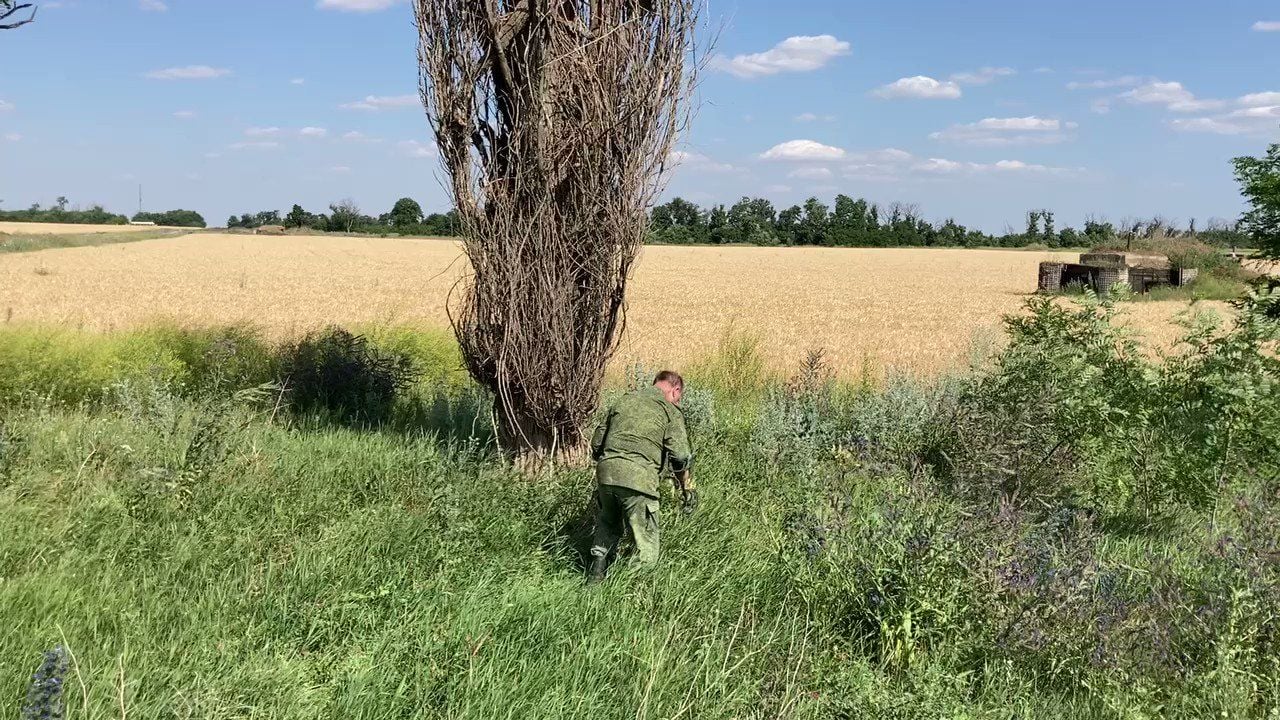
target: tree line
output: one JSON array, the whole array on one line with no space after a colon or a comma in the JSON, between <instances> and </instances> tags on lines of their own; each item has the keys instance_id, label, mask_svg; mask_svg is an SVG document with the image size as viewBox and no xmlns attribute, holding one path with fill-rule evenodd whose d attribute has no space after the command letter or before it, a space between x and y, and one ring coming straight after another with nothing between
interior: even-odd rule
<instances>
[{"instance_id":1,"label":"tree line","mask_svg":"<svg viewBox=\"0 0 1280 720\"><path fill-rule=\"evenodd\" d=\"M953 219L933 223L923 218L916 204L894 203L885 206L840 194L831 207L814 197L778 212L768 199L744 197L731 206L715 205L706 209L680 197L652 209L650 242L665 244L733 244L850 247L1024 247L1033 245L1059 248L1095 246L1120 239L1194 236L1202 241L1224 246L1247 246L1247 237L1238 226L1219 220L1199 228L1194 218L1186 228L1158 216L1150 219L1126 219L1117 224L1098 218L1089 218L1080 229L1058 226L1053 210L1039 209L1027 211L1024 228L995 235L964 226Z\"/></svg>"},{"instance_id":2,"label":"tree line","mask_svg":"<svg viewBox=\"0 0 1280 720\"><path fill-rule=\"evenodd\" d=\"M350 198L329 204L329 213L312 213L295 203L287 214L272 210L229 216L226 227L251 229L265 226L278 225L288 228L333 232L383 234L390 232L407 235L454 236L459 233L459 222L455 209L444 213L425 214L420 204L411 198L404 197L396 201L391 210L376 217L365 214Z\"/></svg>"},{"instance_id":3,"label":"tree line","mask_svg":"<svg viewBox=\"0 0 1280 720\"><path fill-rule=\"evenodd\" d=\"M0 221L42 223L88 224L108 225L126 225L131 219L125 215L109 212L98 204L91 205L86 209L72 208L67 197L59 196L52 207L43 207L38 203L34 203L25 210L0 211ZM160 225L201 228L206 227L206 221L197 211L179 209L161 212L138 212L131 218L136 222L153 222Z\"/></svg>"}]
</instances>

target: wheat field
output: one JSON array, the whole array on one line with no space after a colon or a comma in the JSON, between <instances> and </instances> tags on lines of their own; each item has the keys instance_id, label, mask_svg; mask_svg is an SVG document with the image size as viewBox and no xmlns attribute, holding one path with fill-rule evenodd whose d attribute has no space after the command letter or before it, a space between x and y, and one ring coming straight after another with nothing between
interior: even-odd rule
<instances>
[{"instance_id":1,"label":"wheat field","mask_svg":"<svg viewBox=\"0 0 1280 720\"><path fill-rule=\"evenodd\" d=\"M1000 317L1018 310L1035 287L1038 262L1067 254L1022 251L935 249L707 248L652 246L644 250L631 286L627 327L616 364L684 366L714 352L727 331L758 337L767 360L779 372L794 367L810 348L823 348L834 365L844 373L896 371L928 375L964 366L977 349L1000 342ZM99 331L132 327L162 319L187 324L251 323L275 338L289 336L329 324L403 323L437 327L447 324L446 300L468 267L455 241L429 239L298 236L274 237L209 233L127 243L0 255L0 322L56 324ZM1181 302L1131 304L1126 311L1130 323L1155 344L1167 345L1180 331L1170 320L1188 306Z\"/></svg>"}]
</instances>

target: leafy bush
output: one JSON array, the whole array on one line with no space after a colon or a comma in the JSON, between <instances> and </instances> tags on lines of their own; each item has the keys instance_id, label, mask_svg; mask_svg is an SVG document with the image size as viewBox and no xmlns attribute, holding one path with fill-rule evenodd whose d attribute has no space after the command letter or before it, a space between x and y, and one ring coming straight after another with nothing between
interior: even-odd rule
<instances>
[{"instance_id":1,"label":"leafy bush","mask_svg":"<svg viewBox=\"0 0 1280 720\"><path fill-rule=\"evenodd\" d=\"M139 222L153 222L158 225L180 227L190 227L203 228L207 226L205 219L198 212L191 210L178 209L164 212L140 212L135 214L132 220Z\"/></svg>"},{"instance_id":2,"label":"leafy bush","mask_svg":"<svg viewBox=\"0 0 1280 720\"><path fill-rule=\"evenodd\" d=\"M406 355L372 348L366 338L338 328L331 328L324 331L310 334L297 343L284 346L280 353L281 384L287 391L293 408L300 412L318 412L347 423L373 423L385 419L397 397L416 380L420 372Z\"/></svg>"}]
</instances>

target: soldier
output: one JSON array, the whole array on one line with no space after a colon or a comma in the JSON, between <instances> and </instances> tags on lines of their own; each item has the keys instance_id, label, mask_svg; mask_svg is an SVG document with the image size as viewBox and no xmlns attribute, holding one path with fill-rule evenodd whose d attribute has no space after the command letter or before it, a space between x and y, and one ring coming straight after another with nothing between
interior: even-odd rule
<instances>
[{"instance_id":1,"label":"soldier","mask_svg":"<svg viewBox=\"0 0 1280 720\"><path fill-rule=\"evenodd\" d=\"M598 582L604 578L608 557L626 528L630 528L637 550L637 561L644 566L656 562L659 551L659 478L665 467L672 472L677 490L681 491L683 511L688 515L697 507L699 499L691 474L692 453L682 412L678 406L682 397L683 379L673 371L662 371L656 377L652 387L627 394L618 400L595 431L592 440L592 457L596 462L598 510L589 570L589 582Z\"/></svg>"}]
</instances>

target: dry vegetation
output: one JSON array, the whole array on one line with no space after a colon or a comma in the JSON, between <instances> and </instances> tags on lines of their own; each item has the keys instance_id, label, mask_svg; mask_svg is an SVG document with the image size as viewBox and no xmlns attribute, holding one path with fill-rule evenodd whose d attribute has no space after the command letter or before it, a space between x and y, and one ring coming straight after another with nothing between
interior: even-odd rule
<instances>
[{"instance_id":1,"label":"dry vegetation","mask_svg":"<svg viewBox=\"0 0 1280 720\"><path fill-rule=\"evenodd\" d=\"M991 250L726 248L650 247L643 251L630 292L628 324L615 366L635 361L681 366L714 350L728 329L758 336L768 359L779 368L793 368L807 349L822 345L842 372L857 373L865 366L932 374L966 362L975 343L997 342L1000 316L1017 310L1035 285L1037 263L1063 254ZM98 330L131 327L162 318L197 324L250 322L279 338L327 324L404 323L445 326L445 300L466 266L457 244L445 240L203 234L130 243L0 255L0 322L52 322ZM1183 302L1151 302L1126 308L1133 324L1152 340L1166 343L1180 333L1170 320L1187 306Z\"/></svg>"}]
</instances>

